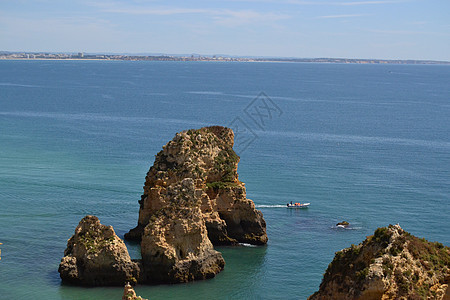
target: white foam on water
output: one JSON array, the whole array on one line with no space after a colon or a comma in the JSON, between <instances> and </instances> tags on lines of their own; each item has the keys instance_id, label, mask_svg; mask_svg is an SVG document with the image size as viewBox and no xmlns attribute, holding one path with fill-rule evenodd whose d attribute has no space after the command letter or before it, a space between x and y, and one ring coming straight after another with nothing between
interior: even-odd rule
<instances>
[{"instance_id":1,"label":"white foam on water","mask_svg":"<svg viewBox=\"0 0 450 300\"><path fill-rule=\"evenodd\" d=\"M5 82L0 82L0 86L10 86L23 87L34 88L38 88L42 86L34 85L24 84L20 84Z\"/></svg>"},{"instance_id":2,"label":"white foam on water","mask_svg":"<svg viewBox=\"0 0 450 300\"><path fill-rule=\"evenodd\" d=\"M346 227L342 225L336 225L338 226L333 226L329 227L332 229L343 230L359 230L363 228L361 227L354 227L348 226Z\"/></svg>"},{"instance_id":3,"label":"white foam on water","mask_svg":"<svg viewBox=\"0 0 450 300\"><path fill-rule=\"evenodd\" d=\"M255 205L256 208L286 208L286 205Z\"/></svg>"},{"instance_id":4,"label":"white foam on water","mask_svg":"<svg viewBox=\"0 0 450 300\"><path fill-rule=\"evenodd\" d=\"M258 246L247 243L239 243L239 245L247 247L256 247Z\"/></svg>"}]
</instances>

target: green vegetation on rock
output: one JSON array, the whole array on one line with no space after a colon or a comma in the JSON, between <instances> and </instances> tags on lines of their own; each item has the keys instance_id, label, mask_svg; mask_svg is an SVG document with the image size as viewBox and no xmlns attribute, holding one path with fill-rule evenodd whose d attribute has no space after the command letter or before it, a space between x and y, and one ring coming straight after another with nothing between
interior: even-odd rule
<instances>
[{"instance_id":1,"label":"green vegetation on rock","mask_svg":"<svg viewBox=\"0 0 450 300\"><path fill-rule=\"evenodd\" d=\"M223 173L221 181L226 182L232 182L237 178L236 165L239 161L239 157L232 148L226 148L228 149L221 150L215 159L215 165L216 169Z\"/></svg>"},{"instance_id":2,"label":"green vegetation on rock","mask_svg":"<svg viewBox=\"0 0 450 300\"><path fill-rule=\"evenodd\" d=\"M440 243L434 243L414 236L406 232L398 225L391 225L374 230L374 234L358 245L352 245L348 248L338 251L326 271L318 292L314 293L309 299L327 299L330 294L338 299L363 299L367 297L371 299L442 299L448 291L448 281L450 277L450 248L446 247Z\"/></svg>"},{"instance_id":3,"label":"green vegetation on rock","mask_svg":"<svg viewBox=\"0 0 450 300\"><path fill-rule=\"evenodd\" d=\"M217 182L206 183L206 186L215 190L216 191L221 189L225 189L233 187L239 186L238 184L234 182L230 182L216 181Z\"/></svg>"}]
</instances>

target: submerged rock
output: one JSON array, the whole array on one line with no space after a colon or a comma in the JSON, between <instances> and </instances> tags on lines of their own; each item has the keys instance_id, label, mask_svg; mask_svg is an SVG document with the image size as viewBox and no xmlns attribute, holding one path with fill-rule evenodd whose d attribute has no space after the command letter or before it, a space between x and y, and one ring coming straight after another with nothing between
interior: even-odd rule
<instances>
[{"instance_id":1,"label":"submerged rock","mask_svg":"<svg viewBox=\"0 0 450 300\"><path fill-rule=\"evenodd\" d=\"M154 163L147 174L143 193L140 202L138 226L124 236L128 239L140 240L148 223L152 217L158 214L159 210L171 205L173 198L168 195L168 188L172 185L176 184L187 178L191 178L195 186L195 198L200 201L194 205L199 207L207 228L209 238L214 245L228 245L242 242L261 245L267 243L266 225L262 213L256 209L253 201L247 199L245 185L238 180L237 167L239 158L233 150L234 136L232 129L218 126L214 126L193 130L189 130L177 133L173 140L166 144L156 156Z\"/></svg>"},{"instance_id":2,"label":"submerged rock","mask_svg":"<svg viewBox=\"0 0 450 300\"><path fill-rule=\"evenodd\" d=\"M349 222L345 221L343 221L338 223L337 222L336 226L347 227L349 226Z\"/></svg>"},{"instance_id":3,"label":"submerged rock","mask_svg":"<svg viewBox=\"0 0 450 300\"><path fill-rule=\"evenodd\" d=\"M122 297L122 300L148 300L141 297L142 296L137 296L136 293L133 288L129 283L127 283L124 288L124 293Z\"/></svg>"},{"instance_id":4,"label":"submerged rock","mask_svg":"<svg viewBox=\"0 0 450 300\"><path fill-rule=\"evenodd\" d=\"M124 243L115 233L112 226L106 226L101 224L97 217L93 216L85 216L79 223L75 230L75 234L68 240L67 247L58 269L61 279L65 282L83 285L94 286L117 285L122 285L128 282L138 282L140 270L138 263L131 260L126 247Z\"/></svg>"},{"instance_id":5,"label":"submerged rock","mask_svg":"<svg viewBox=\"0 0 450 300\"><path fill-rule=\"evenodd\" d=\"M382 228L378 228L374 234L357 246L353 245L349 248L338 251L326 271L318 291L307 299L313 300L322 299L362 299L366 300L377 299L450 299L450 290L448 286L450 282L450 248L438 243L432 243L409 234L398 225Z\"/></svg>"}]
</instances>

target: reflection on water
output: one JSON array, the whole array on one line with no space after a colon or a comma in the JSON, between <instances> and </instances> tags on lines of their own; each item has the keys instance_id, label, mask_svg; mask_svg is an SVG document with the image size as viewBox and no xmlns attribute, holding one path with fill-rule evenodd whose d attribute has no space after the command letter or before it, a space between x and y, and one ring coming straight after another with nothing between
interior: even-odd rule
<instances>
[{"instance_id":1,"label":"reflection on water","mask_svg":"<svg viewBox=\"0 0 450 300\"><path fill-rule=\"evenodd\" d=\"M123 288L119 287L94 287L96 288L88 287L80 287L63 284L61 284L59 288L59 295L60 299L75 300L86 299L86 300L90 299L94 300L99 299L121 299L123 292Z\"/></svg>"}]
</instances>

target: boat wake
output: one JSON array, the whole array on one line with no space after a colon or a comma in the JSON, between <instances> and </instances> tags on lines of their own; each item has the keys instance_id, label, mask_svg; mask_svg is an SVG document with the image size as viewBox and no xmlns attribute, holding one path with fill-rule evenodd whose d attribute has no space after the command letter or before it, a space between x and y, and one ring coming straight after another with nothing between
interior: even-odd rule
<instances>
[{"instance_id":1,"label":"boat wake","mask_svg":"<svg viewBox=\"0 0 450 300\"><path fill-rule=\"evenodd\" d=\"M286 205L255 205L256 208L286 208Z\"/></svg>"}]
</instances>

